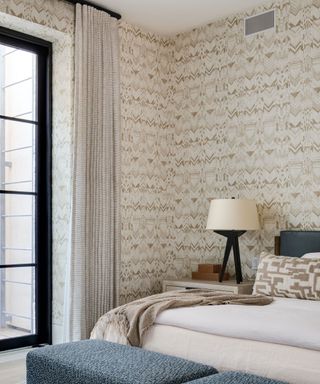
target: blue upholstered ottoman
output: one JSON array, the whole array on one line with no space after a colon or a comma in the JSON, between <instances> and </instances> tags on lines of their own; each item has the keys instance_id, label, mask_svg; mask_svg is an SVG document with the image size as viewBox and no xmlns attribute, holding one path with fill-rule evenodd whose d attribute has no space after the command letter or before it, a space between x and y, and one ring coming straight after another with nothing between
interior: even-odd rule
<instances>
[{"instance_id":1,"label":"blue upholstered ottoman","mask_svg":"<svg viewBox=\"0 0 320 384\"><path fill-rule=\"evenodd\" d=\"M130 347L99 340L87 340L78 342L40 348L29 352L27 356L27 384L153 384L174 384L183 383L217 373L214 368L182 359L148 351L138 348Z\"/></svg>"},{"instance_id":2,"label":"blue upholstered ottoman","mask_svg":"<svg viewBox=\"0 0 320 384\"><path fill-rule=\"evenodd\" d=\"M225 372L222 373L199 379L191 382L190 384L247 384L285 384L284 382L253 375L240 372Z\"/></svg>"}]
</instances>

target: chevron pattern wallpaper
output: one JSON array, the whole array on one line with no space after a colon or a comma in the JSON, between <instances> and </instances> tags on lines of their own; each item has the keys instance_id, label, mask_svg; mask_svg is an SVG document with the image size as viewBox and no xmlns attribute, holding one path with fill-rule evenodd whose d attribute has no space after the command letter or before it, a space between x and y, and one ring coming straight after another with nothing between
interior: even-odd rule
<instances>
[{"instance_id":1,"label":"chevron pattern wallpaper","mask_svg":"<svg viewBox=\"0 0 320 384\"><path fill-rule=\"evenodd\" d=\"M27 20L31 22L45 26L72 35L74 32L74 7L73 5L62 0L2 0L0 3L0 12L1 12Z\"/></svg>"},{"instance_id":2,"label":"chevron pattern wallpaper","mask_svg":"<svg viewBox=\"0 0 320 384\"><path fill-rule=\"evenodd\" d=\"M123 139L123 165L122 302L160 291L163 278L189 276L199 262L217 262L222 260L225 244L223 238L205 229L210 198L238 197L255 199L258 203L262 229L242 236L240 240L243 270L247 278L253 277L252 259L264 250L273 251L274 236L283 228L315 229L320 227L320 147L319 143L320 115L320 2L316 0L285 0L268 3L250 11L232 16L170 39L162 39L127 25L122 27L121 40ZM276 16L276 30L244 38L243 18L275 8Z\"/></svg>"},{"instance_id":3,"label":"chevron pattern wallpaper","mask_svg":"<svg viewBox=\"0 0 320 384\"><path fill-rule=\"evenodd\" d=\"M121 293L121 302L125 302L160 291L163 278L167 275L168 268L174 263L173 254L169 242L172 213L170 207L170 197L168 193L168 181L170 177L170 167L171 155L168 146L173 133L173 121L169 111L173 102L173 91L171 81L173 42L167 39L163 39L122 22L120 30L121 50L121 94L122 104L121 109L122 123L122 236Z\"/></svg>"},{"instance_id":4,"label":"chevron pattern wallpaper","mask_svg":"<svg viewBox=\"0 0 320 384\"><path fill-rule=\"evenodd\" d=\"M174 175L170 191L174 202L172 251L176 259L190 258L192 268L199 262L222 261L225 239L205 229L210 198L252 198L258 201L262 227L261 231L244 234L240 241L244 275L253 278L252 258L264 250L272 251L275 235L282 229L315 229L320 227L320 30L320 2L316 0L286 0L269 3L249 12L233 16L176 37L175 41L173 82L174 86L174 110L173 163ZM272 9L276 10L276 31L269 31L246 38L243 32L244 17Z\"/></svg>"}]
</instances>

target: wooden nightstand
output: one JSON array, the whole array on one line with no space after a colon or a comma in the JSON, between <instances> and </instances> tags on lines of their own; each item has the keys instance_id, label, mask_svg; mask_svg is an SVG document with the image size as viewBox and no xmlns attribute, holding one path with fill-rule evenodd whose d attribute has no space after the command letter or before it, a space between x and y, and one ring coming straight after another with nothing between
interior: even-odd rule
<instances>
[{"instance_id":1,"label":"wooden nightstand","mask_svg":"<svg viewBox=\"0 0 320 384\"><path fill-rule=\"evenodd\" d=\"M217 291L233 293L240 294L252 294L254 282L246 281L240 284L237 284L236 281L231 280L231 281L218 282L214 281L207 281L187 279L181 280L163 280L163 292L171 291L176 290L198 288L211 289Z\"/></svg>"}]
</instances>

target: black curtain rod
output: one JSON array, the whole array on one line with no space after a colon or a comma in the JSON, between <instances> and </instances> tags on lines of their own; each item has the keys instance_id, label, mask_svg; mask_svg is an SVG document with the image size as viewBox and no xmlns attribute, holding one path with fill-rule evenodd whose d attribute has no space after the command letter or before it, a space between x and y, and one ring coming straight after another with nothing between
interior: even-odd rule
<instances>
[{"instance_id":1,"label":"black curtain rod","mask_svg":"<svg viewBox=\"0 0 320 384\"><path fill-rule=\"evenodd\" d=\"M115 12L105 8L99 6L92 3L88 1L82 0L64 0L75 5L78 3L82 5L85 5L93 7L98 10L103 11L109 14L110 16L115 18L119 20L120 18L121 20L121 15Z\"/></svg>"}]
</instances>

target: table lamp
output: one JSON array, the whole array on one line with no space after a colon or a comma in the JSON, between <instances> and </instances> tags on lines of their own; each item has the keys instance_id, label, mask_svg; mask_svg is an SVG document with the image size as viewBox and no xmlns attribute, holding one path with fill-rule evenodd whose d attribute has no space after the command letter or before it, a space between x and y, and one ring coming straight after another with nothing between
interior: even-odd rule
<instances>
[{"instance_id":1,"label":"table lamp","mask_svg":"<svg viewBox=\"0 0 320 384\"><path fill-rule=\"evenodd\" d=\"M211 201L209 211L206 229L211 229L215 232L227 238L226 247L222 267L219 276L219 281L222 282L231 250L233 249L237 285L243 281L242 275L240 255L239 244L238 238L248 230L257 230L260 228L256 202L252 200L237 199L231 198L233 199L215 199Z\"/></svg>"}]
</instances>

